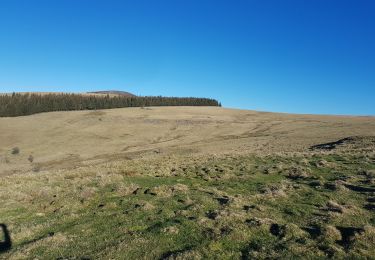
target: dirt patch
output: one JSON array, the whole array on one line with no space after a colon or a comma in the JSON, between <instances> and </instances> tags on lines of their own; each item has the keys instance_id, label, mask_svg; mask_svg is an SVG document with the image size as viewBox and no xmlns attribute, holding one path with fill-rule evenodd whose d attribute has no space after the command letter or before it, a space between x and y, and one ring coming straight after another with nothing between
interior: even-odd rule
<instances>
[{"instance_id":1,"label":"dirt patch","mask_svg":"<svg viewBox=\"0 0 375 260\"><path fill-rule=\"evenodd\" d=\"M310 147L310 150L314 151L315 150L322 150L329 151L340 148L353 149L360 149L374 147L375 145L375 136L351 136L353 137L349 137L337 140L337 141L320 144L314 145Z\"/></svg>"}]
</instances>

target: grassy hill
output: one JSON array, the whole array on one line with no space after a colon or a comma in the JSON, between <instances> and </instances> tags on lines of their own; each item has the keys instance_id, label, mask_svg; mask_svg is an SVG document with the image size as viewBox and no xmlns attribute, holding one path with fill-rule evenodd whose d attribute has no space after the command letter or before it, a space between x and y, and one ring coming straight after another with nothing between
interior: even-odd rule
<instances>
[{"instance_id":1,"label":"grassy hill","mask_svg":"<svg viewBox=\"0 0 375 260\"><path fill-rule=\"evenodd\" d=\"M51 258L74 259L79 258L178 259L223 258L231 259L311 257L370 258L375 254L375 117L299 115L269 113L213 107L150 107L87 111L55 112L12 118L0 118L0 198L3 204L0 208L0 222L6 224L12 239L12 247L0 256L9 259L32 258Z\"/></svg>"}]
</instances>

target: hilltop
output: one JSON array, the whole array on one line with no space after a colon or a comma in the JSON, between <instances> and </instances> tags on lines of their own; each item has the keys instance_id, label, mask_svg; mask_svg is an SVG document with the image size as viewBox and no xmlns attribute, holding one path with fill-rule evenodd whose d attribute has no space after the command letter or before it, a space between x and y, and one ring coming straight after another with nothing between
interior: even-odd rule
<instances>
[{"instance_id":1,"label":"hilltop","mask_svg":"<svg viewBox=\"0 0 375 260\"><path fill-rule=\"evenodd\" d=\"M86 92L89 94L103 94L108 95L106 94L111 95L118 95L131 97L135 97L137 96L133 94L128 92L122 91L112 90L109 90L105 91L100 91Z\"/></svg>"}]
</instances>

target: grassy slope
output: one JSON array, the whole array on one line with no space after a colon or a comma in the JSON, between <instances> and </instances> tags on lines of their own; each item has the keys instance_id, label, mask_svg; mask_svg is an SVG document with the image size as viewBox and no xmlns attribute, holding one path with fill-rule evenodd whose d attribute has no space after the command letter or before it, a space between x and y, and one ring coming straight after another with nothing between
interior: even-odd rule
<instances>
[{"instance_id":1,"label":"grassy slope","mask_svg":"<svg viewBox=\"0 0 375 260\"><path fill-rule=\"evenodd\" d=\"M349 183L357 187L375 189L371 183L374 179L375 156L345 155L280 157L232 156L201 158L186 160L182 158L135 160L65 171L9 176L1 184L0 198L5 203L0 211L1 218L11 229L15 247L4 257L18 258L39 256L43 258L73 257L116 258L121 255L136 259L143 257L151 259L178 255L187 257L228 258L275 256L279 257L304 256L369 257L374 255L375 224L373 211L364 208L374 199L374 192L359 192L346 188L344 184ZM345 228L359 231L352 234L345 234Z\"/></svg>"},{"instance_id":2,"label":"grassy slope","mask_svg":"<svg viewBox=\"0 0 375 260\"><path fill-rule=\"evenodd\" d=\"M0 118L0 175L27 172L36 167L44 170L59 169L79 165L85 162L92 163L99 161L107 161L120 156L124 158L137 156L158 150L162 154L193 154L250 153L254 152L264 154L278 152L287 152L304 151L311 145L327 142L354 135L369 135L375 136L375 117L341 117L279 114L209 107L160 107L148 109L132 108L92 111L56 112L14 118ZM19 147L20 153L16 158L9 153L13 147ZM28 159L31 154L35 161L31 164Z\"/></svg>"},{"instance_id":3,"label":"grassy slope","mask_svg":"<svg viewBox=\"0 0 375 260\"><path fill-rule=\"evenodd\" d=\"M120 258L135 259L180 258L184 259L219 258L312 257L372 257L375 253L374 205L375 159L373 139L360 139L355 145L330 152L308 151L309 145L363 132L371 134L373 118L339 118L262 114L246 111L223 110L180 110L176 113L164 108L155 110L113 110L100 113L102 121L90 119L92 115L87 112L56 113L13 119L14 126L0 125L2 129L13 129L15 133L6 132L12 138L2 150L10 162L2 163L0 167L17 170L19 174L6 174L0 181L0 222L7 224L13 240L13 248L0 257L13 259L26 258ZM107 134L112 140L113 150L98 138L84 138L84 133L95 131L102 134L103 122L111 118L126 119L131 122L122 128L126 133L132 127L140 127L133 135L134 147L123 152L114 142L121 140L115 138L121 131L115 120L110 121L114 131ZM49 141L43 134L55 135L55 147L40 144L19 127L22 125L40 129L41 133L37 134L37 140ZM61 163L74 146L70 139L78 134L81 138L76 140L84 154L65 164ZM74 133L62 131L56 123L69 120L74 124L86 125L86 129L74 129ZM176 125L176 121L185 123L176 126L182 137L177 141L161 142ZM25 150L33 148L37 162L23 164ZM11 155L7 149L19 145L20 155ZM43 147L54 153L61 152L57 155L43 154ZM155 129L141 129L150 121ZM36 126L33 122L36 117L45 124ZM196 123L210 116L203 126ZM38 171L28 169L39 165ZM204 144L193 144L198 140ZM155 138L158 142L149 144ZM290 150L288 154L279 151ZM275 127L274 121L281 122ZM217 123L221 128L216 130Z\"/></svg>"}]
</instances>

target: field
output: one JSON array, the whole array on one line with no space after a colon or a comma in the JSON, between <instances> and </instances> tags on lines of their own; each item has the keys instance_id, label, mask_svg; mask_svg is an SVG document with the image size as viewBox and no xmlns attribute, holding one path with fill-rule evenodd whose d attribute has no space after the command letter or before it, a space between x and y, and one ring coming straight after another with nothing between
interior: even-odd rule
<instances>
[{"instance_id":1,"label":"field","mask_svg":"<svg viewBox=\"0 0 375 260\"><path fill-rule=\"evenodd\" d=\"M375 254L375 117L326 116L281 114L210 107L152 107L148 108L131 108L91 111L55 112L12 118L0 118L0 222L7 226L12 242L0 256L5 259L229 259L250 259L307 257L312 258L372 258Z\"/></svg>"}]
</instances>

